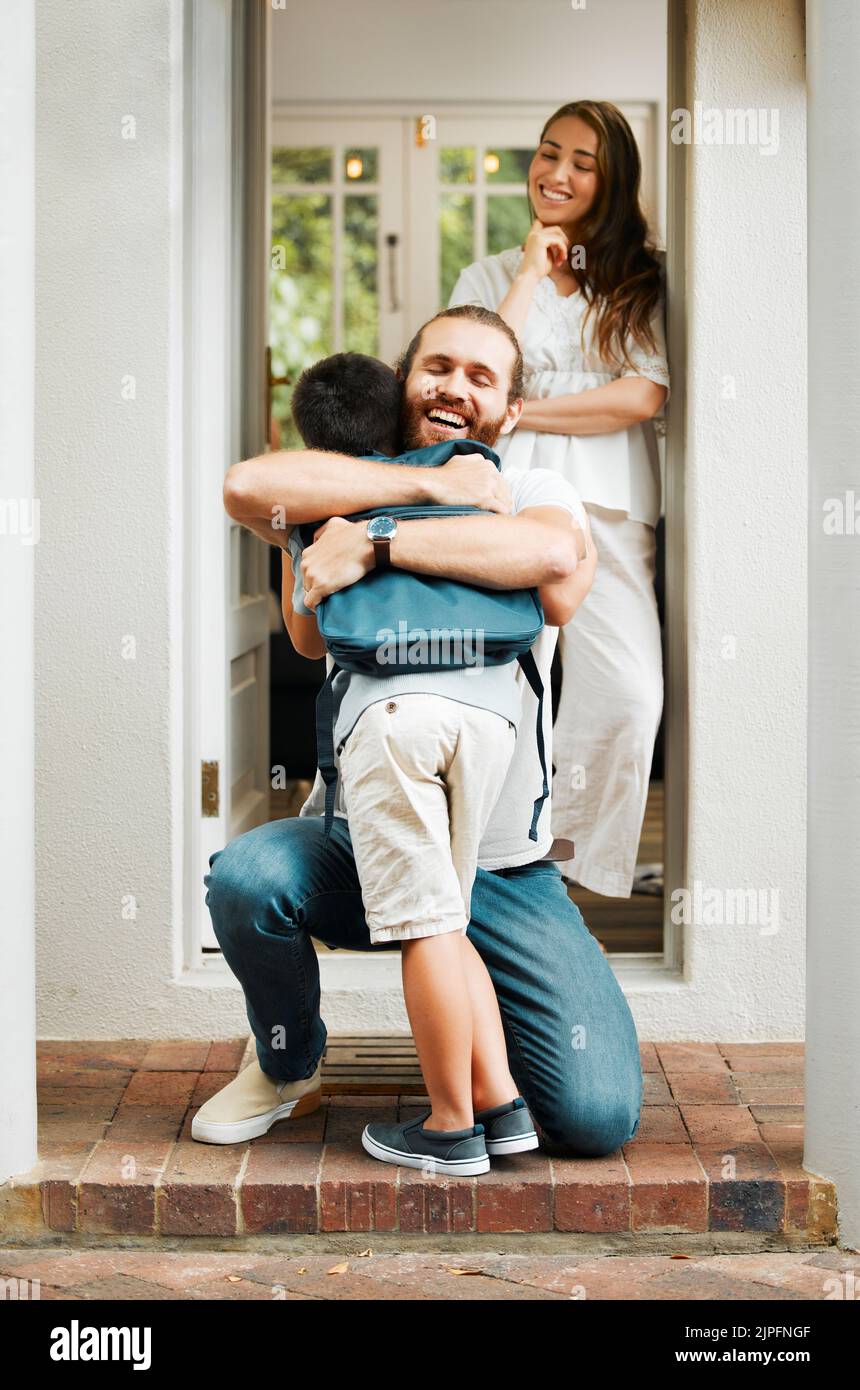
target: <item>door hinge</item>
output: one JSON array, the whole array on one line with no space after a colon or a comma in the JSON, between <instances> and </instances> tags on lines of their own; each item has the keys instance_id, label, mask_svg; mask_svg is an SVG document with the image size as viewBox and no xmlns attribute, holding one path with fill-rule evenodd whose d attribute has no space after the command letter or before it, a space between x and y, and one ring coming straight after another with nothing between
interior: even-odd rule
<instances>
[{"instance_id":1,"label":"door hinge","mask_svg":"<svg viewBox=\"0 0 860 1390\"><path fill-rule=\"evenodd\" d=\"M219 761L201 761L201 814L205 817L217 817L220 813L219 784Z\"/></svg>"}]
</instances>

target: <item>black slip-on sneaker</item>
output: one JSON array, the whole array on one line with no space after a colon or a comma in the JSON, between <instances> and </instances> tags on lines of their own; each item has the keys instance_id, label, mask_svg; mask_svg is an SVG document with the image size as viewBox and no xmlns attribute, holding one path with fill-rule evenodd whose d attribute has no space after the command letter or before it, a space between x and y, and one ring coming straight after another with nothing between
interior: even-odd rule
<instances>
[{"instance_id":1,"label":"black slip-on sneaker","mask_svg":"<svg viewBox=\"0 0 860 1390\"><path fill-rule=\"evenodd\" d=\"M539 1147L539 1141L532 1118L524 1099L520 1095L512 1101L486 1110L475 1112L475 1121L484 1127L487 1153L492 1156L500 1156L527 1151Z\"/></svg>"},{"instance_id":2,"label":"black slip-on sneaker","mask_svg":"<svg viewBox=\"0 0 860 1390\"><path fill-rule=\"evenodd\" d=\"M362 1145L370 1155L385 1162L420 1169L433 1174L438 1173L467 1176L489 1172L490 1165L486 1147L483 1126L476 1123L473 1127L457 1131L427 1131L423 1129L423 1121L431 1112L427 1111L423 1116L401 1123L374 1122L367 1125L362 1134Z\"/></svg>"}]
</instances>

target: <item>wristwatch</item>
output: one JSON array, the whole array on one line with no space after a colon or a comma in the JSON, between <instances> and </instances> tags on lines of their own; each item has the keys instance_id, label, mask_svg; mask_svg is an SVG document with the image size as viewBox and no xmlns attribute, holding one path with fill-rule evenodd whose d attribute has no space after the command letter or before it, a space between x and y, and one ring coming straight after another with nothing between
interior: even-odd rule
<instances>
[{"instance_id":1,"label":"wristwatch","mask_svg":"<svg viewBox=\"0 0 860 1390\"><path fill-rule=\"evenodd\" d=\"M390 550L390 543L397 535L397 523L395 519L389 516L380 516L367 521L367 535L374 547L375 566L378 570L391 567Z\"/></svg>"}]
</instances>

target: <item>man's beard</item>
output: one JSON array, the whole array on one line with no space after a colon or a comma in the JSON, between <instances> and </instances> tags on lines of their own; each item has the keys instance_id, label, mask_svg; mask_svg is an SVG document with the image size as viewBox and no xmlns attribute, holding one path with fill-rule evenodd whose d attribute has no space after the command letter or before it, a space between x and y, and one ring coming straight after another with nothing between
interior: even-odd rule
<instances>
[{"instance_id":1,"label":"man's beard","mask_svg":"<svg viewBox=\"0 0 860 1390\"><path fill-rule=\"evenodd\" d=\"M480 421L461 406L448 406L443 400L408 399L404 393L402 403L400 429L403 448L407 450L415 449L430 443L442 443L462 437L475 440L491 447L495 444L505 423L505 415L493 420ZM438 410L450 410L466 417L465 434L461 436L446 433L440 430L434 431L432 437L425 432L433 430L433 424L427 420L427 414L434 408Z\"/></svg>"}]
</instances>

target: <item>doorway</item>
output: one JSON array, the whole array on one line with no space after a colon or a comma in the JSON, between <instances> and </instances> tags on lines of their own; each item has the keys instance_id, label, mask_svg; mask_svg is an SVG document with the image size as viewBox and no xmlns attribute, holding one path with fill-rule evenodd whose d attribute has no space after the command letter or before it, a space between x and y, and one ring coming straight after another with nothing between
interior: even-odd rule
<instances>
[{"instance_id":1,"label":"doorway","mask_svg":"<svg viewBox=\"0 0 860 1390\"><path fill-rule=\"evenodd\" d=\"M494 108L450 110L434 116L404 109L370 117L359 107L329 115L309 109L274 109L271 124L271 260L269 314L271 441L274 448L302 447L290 417L291 389L302 369L334 351L360 351L393 363L416 327L446 303L461 267L523 241L530 223L523 183L548 105L524 104L517 114ZM315 769L314 700L324 676L324 661L309 662L294 652L278 611L281 556L273 550L269 557L273 620L270 649L271 818L296 815L310 789ZM662 951L664 794L661 726L653 766L635 888L631 899L607 899L577 887L570 890L589 926L608 951L644 956ZM642 200L660 245L665 224L663 185L657 151L657 111L652 103L620 103L637 137L643 164ZM665 526L658 527L658 603L664 621ZM556 697L562 675L558 660L553 674ZM657 442L663 464L663 437Z\"/></svg>"}]
</instances>

